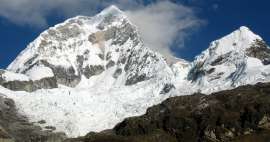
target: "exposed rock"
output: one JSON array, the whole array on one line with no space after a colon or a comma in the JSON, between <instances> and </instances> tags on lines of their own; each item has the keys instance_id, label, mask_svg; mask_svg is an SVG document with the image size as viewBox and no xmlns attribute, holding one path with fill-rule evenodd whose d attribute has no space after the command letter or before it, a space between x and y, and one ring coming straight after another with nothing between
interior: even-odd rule
<instances>
[{"instance_id":1,"label":"exposed rock","mask_svg":"<svg viewBox=\"0 0 270 142\"><path fill-rule=\"evenodd\" d=\"M175 89L175 86L172 84L165 84L164 87L160 93L160 94L164 94L168 93L173 89Z\"/></svg>"},{"instance_id":2,"label":"exposed rock","mask_svg":"<svg viewBox=\"0 0 270 142\"><path fill-rule=\"evenodd\" d=\"M199 62L201 63L198 63L192 68L191 69L188 74L188 75L187 79L193 81L193 82L195 81L202 76L206 74L206 72L203 68L204 62Z\"/></svg>"},{"instance_id":3,"label":"exposed rock","mask_svg":"<svg viewBox=\"0 0 270 142\"><path fill-rule=\"evenodd\" d=\"M105 69L104 70L104 66L100 65L89 65L91 66L87 66L84 70L84 75L88 78L92 77L92 76L101 74Z\"/></svg>"},{"instance_id":4,"label":"exposed rock","mask_svg":"<svg viewBox=\"0 0 270 142\"><path fill-rule=\"evenodd\" d=\"M115 62L111 60L107 63L106 67L107 69L113 67L115 64Z\"/></svg>"},{"instance_id":5,"label":"exposed rock","mask_svg":"<svg viewBox=\"0 0 270 142\"><path fill-rule=\"evenodd\" d=\"M215 70L215 68L212 68L207 71L205 72L208 74L210 74L214 72Z\"/></svg>"},{"instance_id":6,"label":"exposed rock","mask_svg":"<svg viewBox=\"0 0 270 142\"><path fill-rule=\"evenodd\" d=\"M120 68L116 69L116 70L113 75L114 78L118 78L118 75L119 77L122 73L122 70L123 69Z\"/></svg>"},{"instance_id":7,"label":"exposed rock","mask_svg":"<svg viewBox=\"0 0 270 142\"><path fill-rule=\"evenodd\" d=\"M25 61L24 65L29 65L33 64L34 60L37 60L35 59L39 56L36 54L26 62Z\"/></svg>"},{"instance_id":8,"label":"exposed rock","mask_svg":"<svg viewBox=\"0 0 270 142\"><path fill-rule=\"evenodd\" d=\"M146 76L146 74L139 75L135 74L137 75L132 76L126 80L125 86L126 85L132 85L142 81L148 80L150 78Z\"/></svg>"},{"instance_id":9,"label":"exposed rock","mask_svg":"<svg viewBox=\"0 0 270 142\"><path fill-rule=\"evenodd\" d=\"M270 49L263 40L256 40L252 46L248 49L247 50L247 54L248 56L260 59L264 65L266 65L270 64Z\"/></svg>"},{"instance_id":10,"label":"exposed rock","mask_svg":"<svg viewBox=\"0 0 270 142\"><path fill-rule=\"evenodd\" d=\"M42 124L45 124L47 122L45 120L41 120L36 123Z\"/></svg>"},{"instance_id":11,"label":"exposed rock","mask_svg":"<svg viewBox=\"0 0 270 142\"><path fill-rule=\"evenodd\" d=\"M52 126L45 126L45 129L52 130L52 131L56 130L56 127Z\"/></svg>"},{"instance_id":12,"label":"exposed rock","mask_svg":"<svg viewBox=\"0 0 270 142\"><path fill-rule=\"evenodd\" d=\"M214 60L211 64L211 66L215 66L220 65L227 61L230 56L232 53L233 52L229 52L223 55L221 55Z\"/></svg>"},{"instance_id":13,"label":"exposed rock","mask_svg":"<svg viewBox=\"0 0 270 142\"><path fill-rule=\"evenodd\" d=\"M76 72L74 68L72 67L66 68L59 66L55 66L51 64L44 60L40 61L41 63L42 64L52 69L52 70L54 74L58 84L62 84L70 87L74 87L80 82L81 78L82 77L78 74L76 74Z\"/></svg>"},{"instance_id":14,"label":"exposed rock","mask_svg":"<svg viewBox=\"0 0 270 142\"><path fill-rule=\"evenodd\" d=\"M6 80L6 79L2 77L2 73L3 74L8 71L2 70L0 70L0 85L8 89L15 91L24 91L31 92L35 91L39 89L49 89L56 88L58 87L56 78L55 77L51 77L43 78L39 80L20 80L20 78L13 80Z\"/></svg>"},{"instance_id":15,"label":"exposed rock","mask_svg":"<svg viewBox=\"0 0 270 142\"><path fill-rule=\"evenodd\" d=\"M99 58L102 58L100 59L104 60L104 54L98 54Z\"/></svg>"},{"instance_id":16,"label":"exposed rock","mask_svg":"<svg viewBox=\"0 0 270 142\"><path fill-rule=\"evenodd\" d=\"M106 60L110 60L112 57L111 53L112 54L111 52L108 52L106 56Z\"/></svg>"},{"instance_id":17,"label":"exposed rock","mask_svg":"<svg viewBox=\"0 0 270 142\"><path fill-rule=\"evenodd\" d=\"M15 91L24 91L31 92L35 91L39 89L48 89L57 88L58 86L55 78L43 78L43 79L35 81L11 81L2 83L2 86L8 89Z\"/></svg>"},{"instance_id":18,"label":"exposed rock","mask_svg":"<svg viewBox=\"0 0 270 142\"><path fill-rule=\"evenodd\" d=\"M44 78L39 80L33 81L34 89L34 90L43 89L50 89L57 88L58 86L57 81L55 77L47 77L49 78Z\"/></svg>"},{"instance_id":19,"label":"exposed rock","mask_svg":"<svg viewBox=\"0 0 270 142\"><path fill-rule=\"evenodd\" d=\"M28 119L24 116L20 114L17 112L16 107L12 99L3 98L1 94L0 99L0 141L7 142L14 142L12 141L19 142L63 142L66 138L65 134L61 133L55 133L48 131L42 131L41 127L33 125L33 123L28 122ZM4 131L5 135L5 137L1 137L1 133L2 135Z\"/></svg>"},{"instance_id":20,"label":"exposed rock","mask_svg":"<svg viewBox=\"0 0 270 142\"><path fill-rule=\"evenodd\" d=\"M11 90L16 91L22 91L33 92L35 89L33 83L33 81L8 81L10 82L5 82L1 85L4 87Z\"/></svg>"},{"instance_id":21,"label":"exposed rock","mask_svg":"<svg viewBox=\"0 0 270 142\"><path fill-rule=\"evenodd\" d=\"M14 142L14 140L0 125L0 142Z\"/></svg>"},{"instance_id":22,"label":"exposed rock","mask_svg":"<svg viewBox=\"0 0 270 142\"><path fill-rule=\"evenodd\" d=\"M259 127L266 129L269 129L270 131L270 117L268 116L264 116L259 122Z\"/></svg>"}]
</instances>

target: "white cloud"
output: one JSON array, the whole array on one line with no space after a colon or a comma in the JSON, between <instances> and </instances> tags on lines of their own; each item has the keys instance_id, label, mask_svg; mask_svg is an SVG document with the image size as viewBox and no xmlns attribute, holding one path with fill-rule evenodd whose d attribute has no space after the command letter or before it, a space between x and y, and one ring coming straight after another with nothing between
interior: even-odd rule
<instances>
[{"instance_id":1,"label":"white cloud","mask_svg":"<svg viewBox=\"0 0 270 142\"><path fill-rule=\"evenodd\" d=\"M0 16L1 16L19 25L33 25L38 27L47 25L47 19L50 15L57 14L63 17L67 18L78 15L91 15L95 14L98 10L98 8L103 8L112 4L118 5L124 8L138 7L143 2L140 0L0 0Z\"/></svg>"},{"instance_id":2,"label":"white cloud","mask_svg":"<svg viewBox=\"0 0 270 142\"><path fill-rule=\"evenodd\" d=\"M184 46L184 41L191 31L193 29L199 26L203 22L197 18L194 13L192 9L184 6L175 4L168 1L163 2L159 2L155 4L145 7L131 11L127 11L128 15L133 23L138 26L140 32L146 44L153 49L162 53L165 55L169 56L173 54L170 47L177 41L178 46L176 47L180 48Z\"/></svg>"},{"instance_id":3,"label":"white cloud","mask_svg":"<svg viewBox=\"0 0 270 142\"><path fill-rule=\"evenodd\" d=\"M175 4L166 0L153 0L152 4L145 6L143 3L144 0L0 0L0 16L5 18L14 23L21 25L25 25L39 27L43 27L47 26L47 19L52 15L58 14L56 15L66 18L72 17L78 15L86 15L90 16L96 14L100 10L112 4L119 6L121 9L125 10L133 23L137 25L145 42L149 47L166 55L173 55L170 48L176 40L178 43L178 47L182 47L186 38L191 32L190 30L201 24L201 22L195 15L192 9L179 4Z\"/></svg>"}]
</instances>

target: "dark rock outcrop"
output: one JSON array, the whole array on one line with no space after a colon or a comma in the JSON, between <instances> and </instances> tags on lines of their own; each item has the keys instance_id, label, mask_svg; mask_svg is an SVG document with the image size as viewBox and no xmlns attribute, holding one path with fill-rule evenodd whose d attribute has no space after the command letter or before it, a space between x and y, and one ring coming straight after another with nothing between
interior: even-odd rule
<instances>
[{"instance_id":1,"label":"dark rock outcrop","mask_svg":"<svg viewBox=\"0 0 270 142\"><path fill-rule=\"evenodd\" d=\"M35 89L33 83L33 81L22 81L17 80L13 81L10 81L2 83L1 85L6 88L14 91L22 91L33 92Z\"/></svg>"},{"instance_id":2,"label":"dark rock outcrop","mask_svg":"<svg viewBox=\"0 0 270 142\"><path fill-rule=\"evenodd\" d=\"M84 75L88 78L92 77L93 76L101 74L105 69L104 70L104 66L100 65L89 65L91 66L87 66L84 70Z\"/></svg>"},{"instance_id":3,"label":"dark rock outcrop","mask_svg":"<svg viewBox=\"0 0 270 142\"><path fill-rule=\"evenodd\" d=\"M81 80L81 76L76 74L76 72L74 68L73 67L65 68L60 66L56 66L51 64L44 60L43 60L39 62L41 63L39 64L41 64L52 69L53 72L58 84L62 84L70 87L75 87Z\"/></svg>"},{"instance_id":4,"label":"dark rock outcrop","mask_svg":"<svg viewBox=\"0 0 270 142\"><path fill-rule=\"evenodd\" d=\"M15 91L24 91L31 92L35 91L39 89L48 89L57 88L58 86L57 81L55 77L51 77L43 78L39 80L34 80L22 81L18 79L18 80L9 81L2 77L2 73L3 74L7 71L3 70L0 70L0 85L8 89Z\"/></svg>"},{"instance_id":5,"label":"dark rock outcrop","mask_svg":"<svg viewBox=\"0 0 270 142\"><path fill-rule=\"evenodd\" d=\"M113 75L114 78L118 78L122 73L122 70L123 69L120 68L116 69L116 70Z\"/></svg>"},{"instance_id":6,"label":"dark rock outcrop","mask_svg":"<svg viewBox=\"0 0 270 142\"><path fill-rule=\"evenodd\" d=\"M270 63L270 49L267 45L263 40L256 40L252 46L247 50L247 54L248 56L260 59L264 65L269 65Z\"/></svg>"},{"instance_id":7,"label":"dark rock outcrop","mask_svg":"<svg viewBox=\"0 0 270 142\"><path fill-rule=\"evenodd\" d=\"M80 141L87 142L104 142L108 141L117 142L186 142L228 142L232 141L239 142L248 142L252 141L261 142L268 142L270 137L270 83L261 83L254 85L248 85L227 91L223 91L210 95L196 94L188 96L182 96L170 98L159 105L154 106L148 109L146 114L139 117L127 118L116 126L113 130L106 133L89 133L86 137L70 140L72 142L76 142Z\"/></svg>"},{"instance_id":8,"label":"dark rock outcrop","mask_svg":"<svg viewBox=\"0 0 270 142\"><path fill-rule=\"evenodd\" d=\"M24 116L18 113L16 109L16 107L13 100L6 98L2 97L2 94L0 94L0 141L7 142L63 142L66 137L64 133L55 133L51 131L44 131L40 128L42 127L37 126L32 123L28 122L28 119Z\"/></svg>"},{"instance_id":9,"label":"dark rock outcrop","mask_svg":"<svg viewBox=\"0 0 270 142\"><path fill-rule=\"evenodd\" d=\"M53 77L49 78L44 78L40 80L32 81L33 80L27 81L21 81L17 80L13 81L3 82L1 85L6 88L15 91L24 91L31 92L35 91L39 89L49 89L56 88L58 87L56 79Z\"/></svg>"},{"instance_id":10,"label":"dark rock outcrop","mask_svg":"<svg viewBox=\"0 0 270 142\"><path fill-rule=\"evenodd\" d=\"M163 88L160 93L161 94L165 94L169 92L173 89L175 89L175 86L172 84L165 84Z\"/></svg>"}]
</instances>

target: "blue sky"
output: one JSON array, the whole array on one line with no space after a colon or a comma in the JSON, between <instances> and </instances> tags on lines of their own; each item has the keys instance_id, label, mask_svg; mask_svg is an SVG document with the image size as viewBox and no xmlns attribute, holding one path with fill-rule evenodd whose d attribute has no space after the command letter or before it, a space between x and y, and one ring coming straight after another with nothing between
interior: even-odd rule
<instances>
[{"instance_id":1,"label":"blue sky","mask_svg":"<svg viewBox=\"0 0 270 142\"><path fill-rule=\"evenodd\" d=\"M172 0L172 2L178 5L182 5L191 9L196 18L202 20L203 24L190 29L184 34L188 34L180 44L184 43L184 47L179 48L177 43L171 44L172 52L179 57L189 60L191 60L203 50L207 48L210 42L223 36L229 33L243 25L248 26L253 31L263 37L266 42L270 44L270 27L269 29L270 21L270 9L267 7L270 5L270 1L266 0L198 0ZM43 31L49 27L61 22L67 18L80 14L93 15L98 12L104 7L115 2L108 0L106 4L99 4L98 0L94 6L96 7L91 7L91 11L85 11L81 9L86 9L88 8L77 5L71 8L61 7L60 8L53 5L47 5L51 8L44 8L44 11L40 12L44 19L40 19L37 15L39 22L36 19L31 21L32 17L28 16L29 12L22 15L23 11L15 10L9 8L15 8L11 6L10 2L15 2L21 0L0 0L0 5L5 5L6 7L0 7L0 33L0 39L1 43L0 48L0 68L4 68L25 48L28 43L32 41ZM123 4L123 6L131 9L134 7L143 7L156 2L159 0L133 0L131 4ZM62 13L58 11L54 9L61 9ZM121 2L121 0L117 0L117 4ZM72 2L69 6L74 6ZM25 1L32 1L30 0L22 0ZM123 10L129 10L128 8ZM43 22L45 18L46 22Z\"/></svg>"}]
</instances>

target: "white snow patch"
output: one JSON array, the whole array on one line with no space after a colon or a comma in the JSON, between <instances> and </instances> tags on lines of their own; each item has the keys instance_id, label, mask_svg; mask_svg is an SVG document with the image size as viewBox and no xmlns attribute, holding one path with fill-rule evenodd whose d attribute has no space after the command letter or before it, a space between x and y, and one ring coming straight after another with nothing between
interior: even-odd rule
<instances>
[{"instance_id":1,"label":"white snow patch","mask_svg":"<svg viewBox=\"0 0 270 142\"><path fill-rule=\"evenodd\" d=\"M6 72L2 74L2 78L6 81L8 82L11 81L29 81L30 80L29 77L26 76L26 75L15 73L8 71L4 71Z\"/></svg>"},{"instance_id":2,"label":"white snow patch","mask_svg":"<svg viewBox=\"0 0 270 142\"><path fill-rule=\"evenodd\" d=\"M26 72L26 76L27 75L29 76L31 80L39 80L45 78L53 77L54 75L53 71L49 68L44 66L36 66L30 69L30 70Z\"/></svg>"}]
</instances>

